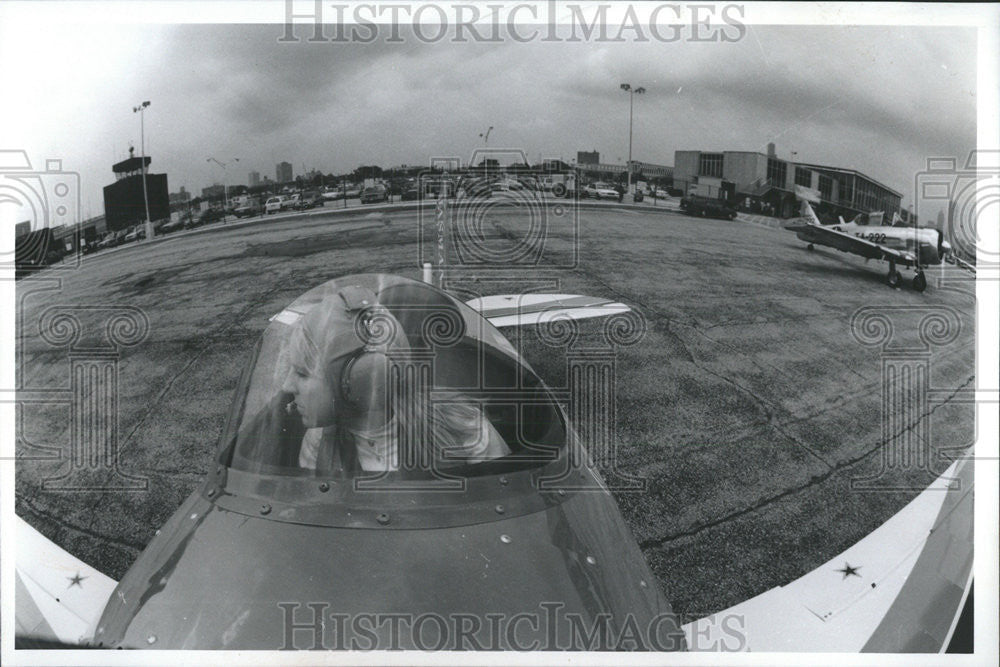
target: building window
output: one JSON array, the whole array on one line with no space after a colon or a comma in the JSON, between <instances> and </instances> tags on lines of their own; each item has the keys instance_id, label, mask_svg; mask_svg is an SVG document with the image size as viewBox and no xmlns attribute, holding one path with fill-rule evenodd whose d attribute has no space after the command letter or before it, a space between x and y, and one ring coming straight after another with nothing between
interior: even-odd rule
<instances>
[{"instance_id":1,"label":"building window","mask_svg":"<svg viewBox=\"0 0 1000 667\"><path fill-rule=\"evenodd\" d=\"M853 177L847 174L839 183L839 198L841 202L850 205L853 203L853 194L852 190L853 184Z\"/></svg>"},{"instance_id":2,"label":"building window","mask_svg":"<svg viewBox=\"0 0 1000 667\"><path fill-rule=\"evenodd\" d=\"M723 154L719 153L703 153L699 155L699 169L698 174L702 176L722 178L723 174Z\"/></svg>"},{"instance_id":3,"label":"building window","mask_svg":"<svg viewBox=\"0 0 1000 667\"><path fill-rule=\"evenodd\" d=\"M775 187L785 187L787 172L787 163L773 158L769 158L767 166L767 178L771 185Z\"/></svg>"},{"instance_id":4,"label":"building window","mask_svg":"<svg viewBox=\"0 0 1000 667\"><path fill-rule=\"evenodd\" d=\"M832 179L828 176L821 174L819 176L818 187L821 199L831 201L832 199Z\"/></svg>"},{"instance_id":5,"label":"building window","mask_svg":"<svg viewBox=\"0 0 1000 667\"><path fill-rule=\"evenodd\" d=\"M811 187L811 182L812 172L808 169L800 167L795 167L795 184L806 187Z\"/></svg>"}]
</instances>

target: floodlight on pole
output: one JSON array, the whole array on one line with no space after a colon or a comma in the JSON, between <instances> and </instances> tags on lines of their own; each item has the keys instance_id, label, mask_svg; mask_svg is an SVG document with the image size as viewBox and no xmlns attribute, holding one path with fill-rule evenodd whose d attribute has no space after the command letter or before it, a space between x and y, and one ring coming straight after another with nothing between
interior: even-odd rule
<instances>
[{"instance_id":1,"label":"floodlight on pole","mask_svg":"<svg viewBox=\"0 0 1000 667\"><path fill-rule=\"evenodd\" d=\"M153 231L148 202L148 195L146 179L144 143L144 110L152 104L147 100L138 105L133 107L133 113L140 113L141 132L141 171L143 188L145 211L145 219L146 239L149 240L153 238Z\"/></svg>"},{"instance_id":2,"label":"floodlight on pole","mask_svg":"<svg viewBox=\"0 0 1000 667\"><path fill-rule=\"evenodd\" d=\"M633 128L633 116L634 94L643 94L647 91L643 86L633 88L629 83L622 83L619 88L629 93L630 102L629 119L629 141L628 160L626 168L627 174L627 190L631 192L632 176L632 150Z\"/></svg>"},{"instance_id":3,"label":"floodlight on pole","mask_svg":"<svg viewBox=\"0 0 1000 667\"><path fill-rule=\"evenodd\" d=\"M239 158L233 158L228 162L224 163L213 157L206 158L206 162L214 162L222 168L224 176L223 175L224 184L223 182L224 192L224 215L228 210L228 179L226 167L233 162L239 162Z\"/></svg>"}]
</instances>

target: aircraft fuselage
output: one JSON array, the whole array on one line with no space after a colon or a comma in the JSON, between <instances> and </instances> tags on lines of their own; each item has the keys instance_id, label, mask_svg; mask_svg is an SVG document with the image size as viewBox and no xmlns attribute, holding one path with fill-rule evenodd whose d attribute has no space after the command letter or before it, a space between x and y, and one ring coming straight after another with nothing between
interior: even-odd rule
<instances>
[{"instance_id":1,"label":"aircraft fuselage","mask_svg":"<svg viewBox=\"0 0 1000 667\"><path fill-rule=\"evenodd\" d=\"M941 235L937 230L926 228L858 225L852 222L827 226L825 228L851 235L889 249L912 253L918 256L920 265L936 265L942 262ZM838 247L828 242L819 235L807 230L797 232L798 239L811 243L833 247Z\"/></svg>"}]
</instances>

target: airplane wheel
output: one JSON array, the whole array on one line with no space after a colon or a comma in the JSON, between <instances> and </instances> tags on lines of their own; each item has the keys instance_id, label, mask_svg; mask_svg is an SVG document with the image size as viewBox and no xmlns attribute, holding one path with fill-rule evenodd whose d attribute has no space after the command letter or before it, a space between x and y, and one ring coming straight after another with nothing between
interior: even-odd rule
<instances>
[{"instance_id":1,"label":"airplane wheel","mask_svg":"<svg viewBox=\"0 0 1000 667\"><path fill-rule=\"evenodd\" d=\"M814 244L810 243L807 247L807 250L810 251L814 251L815 248Z\"/></svg>"},{"instance_id":2,"label":"airplane wheel","mask_svg":"<svg viewBox=\"0 0 1000 667\"><path fill-rule=\"evenodd\" d=\"M923 292L926 288L927 282L924 272L919 272L914 275L912 282L913 289L919 292Z\"/></svg>"},{"instance_id":3,"label":"airplane wheel","mask_svg":"<svg viewBox=\"0 0 1000 667\"><path fill-rule=\"evenodd\" d=\"M897 288L900 286L902 279L901 274L897 271L894 270L889 273L887 277L887 281L888 285L892 288Z\"/></svg>"}]
</instances>

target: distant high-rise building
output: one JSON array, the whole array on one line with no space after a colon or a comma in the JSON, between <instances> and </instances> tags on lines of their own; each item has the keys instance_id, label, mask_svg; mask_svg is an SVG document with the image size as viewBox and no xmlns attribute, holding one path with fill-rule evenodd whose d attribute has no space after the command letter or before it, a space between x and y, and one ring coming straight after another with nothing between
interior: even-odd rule
<instances>
[{"instance_id":1,"label":"distant high-rise building","mask_svg":"<svg viewBox=\"0 0 1000 667\"><path fill-rule=\"evenodd\" d=\"M281 162L276 165L276 181L279 183L286 183L293 180L293 174L292 165L287 162Z\"/></svg>"},{"instance_id":2,"label":"distant high-rise building","mask_svg":"<svg viewBox=\"0 0 1000 667\"><path fill-rule=\"evenodd\" d=\"M260 173L256 171L251 171L248 178L249 182L249 186L252 187L259 185L261 181Z\"/></svg>"},{"instance_id":3,"label":"distant high-rise building","mask_svg":"<svg viewBox=\"0 0 1000 667\"><path fill-rule=\"evenodd\" d=\"M600 163L600 159L599 152L595 150L590 152L578 151L577 156L577 163L582 165L591 164L595 165Z\"/></svg>"},{"instance_id":4,"label":"distant high-rise building","mask_svg":"<svg viewBox=\"0 0 1000 667\"><path fill-rule=\"evenodd\" d=\"M202 198L207 199L225 196L225 186L222 184L216 183L211 186L202 189Z\"/></svg>"},{"instance_id":5,"label":"distant high-rise building","mask_svg":"<svg viewBox=\"0 0 1000 667\"><path fill-rule=\"evenodd\" d=\"M184 186L181 186L179 192L175 193L170 193L169 198L170 203L182 203L186 202L190 200L190 193L187 192Z\"/></svg>"}]
</instances>

